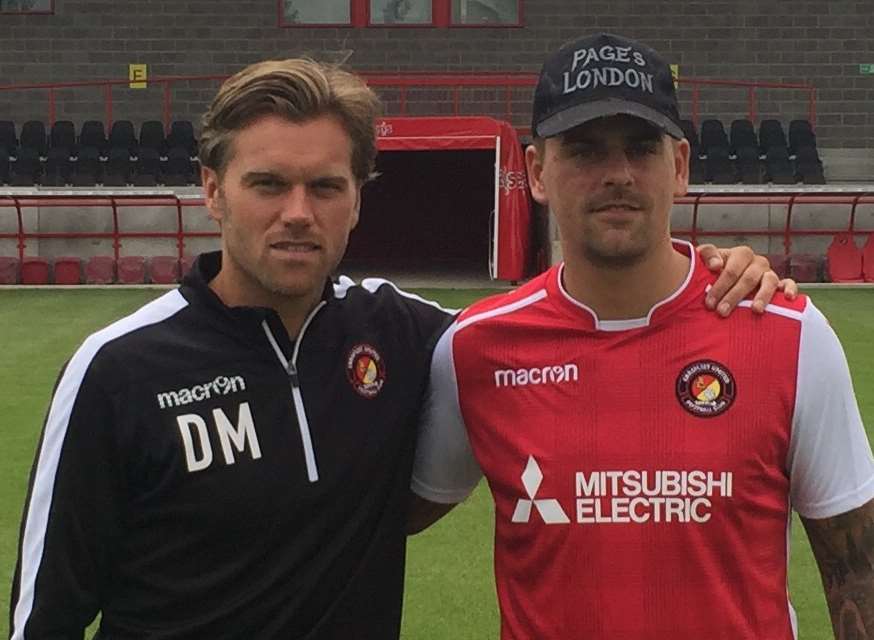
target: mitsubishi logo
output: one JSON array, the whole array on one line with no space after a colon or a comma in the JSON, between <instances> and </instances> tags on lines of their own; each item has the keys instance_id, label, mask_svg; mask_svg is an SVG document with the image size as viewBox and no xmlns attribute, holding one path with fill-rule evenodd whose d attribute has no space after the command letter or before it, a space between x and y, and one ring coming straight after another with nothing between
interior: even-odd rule
<instances>
[{"instance_id":1,"label":"mitsubishi logo","mask_svg":"<svg viewBox=\"0 0 874 640\"><path fill-rule=\"evenodd\" d=\"M522 482L529 499L518 499L511 521L515 523L528 523L530 516L532 503L546 524L553 524L570 523L569 519L556 499L534 499L543 478L542 471L533 456L529 456L526 467L521 476Z\"/></svg>"}]
</instances>

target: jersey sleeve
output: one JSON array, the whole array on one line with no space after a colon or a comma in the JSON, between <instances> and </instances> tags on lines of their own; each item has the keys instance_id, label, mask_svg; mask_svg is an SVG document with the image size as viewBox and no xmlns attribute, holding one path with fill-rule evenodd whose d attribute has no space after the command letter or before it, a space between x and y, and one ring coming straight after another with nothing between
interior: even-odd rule
<instances>
[{"instance_id":1,"label":"jersey sleeve","mask_svg":"<svg viewBox=\"0 0 874 640\"><path fill-rule=\"evenodd\" d=\"M796 395L788 464L791 484L790 493L793 507L802 517L818 519L832 517L859 507L874 498L874 461L855 397L846 357L837 337L823 314L808 301L803 315L799 352Z\"/></svg>"},{"instance_id":2,"label":"jersey sleeve","mask_svg":"<svg viewBox=\"0 0 874 640\"><path fill-rule=\"evenodd\" d=\"M429 501L447 504L460 502L472 492L482 475L481 471L472 451L459 405L457 381L453 362L452 347L454 332L457 325L453 324L441 336L433 353L428 387L426 394L416 451L411 487L414 493Z\"/></svg>"},{"instance_id":3,"label":"jersey sleeve","mask_svg":"<svg viewBox=\"0 0 874 640\"><path fill-rule=\"evenodd\" d=\"M22 524L18 558L10 602L10 640L29 638L64 639L80 638L99 610L108 584L109 564L121 520L117 453L112 434L113 417L108 394L96 383L84 345L61 372L52 397L32 471Z\"/></svg>"}]
</instances>

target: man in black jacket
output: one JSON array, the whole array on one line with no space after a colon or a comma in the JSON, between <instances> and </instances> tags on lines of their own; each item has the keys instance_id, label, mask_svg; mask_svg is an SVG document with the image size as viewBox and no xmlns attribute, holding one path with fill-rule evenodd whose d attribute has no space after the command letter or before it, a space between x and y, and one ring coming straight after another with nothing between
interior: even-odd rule
<instances>
[{"instance_id":1,"label":"man in black jacket","mask_svg":"<svg viewBox=\"0 0 874 640\"><path fill-rule=\"evenodd\" d=\"M252 65L224 83L205 117L200 149L206 205L221 227L221 252L202 255L182 286L87 338L65 367L56 385L32 475L11 602L11 638L82 638L83 629L101 612L100 638L393 639L399 637L408 495L418 413L434 343L451 316L444 310L379 280L330 282L329 277L342 256L359 213L361 188L372 174L376 152L374 125L379 101L357 76L309 61L291 60ZM750 262L749 250L734 254L735 264ZM764 270L759 260L750 269L757 282ZM775 279L770 273L765 298L773 292Z\"/></svg>"}]
</instances>

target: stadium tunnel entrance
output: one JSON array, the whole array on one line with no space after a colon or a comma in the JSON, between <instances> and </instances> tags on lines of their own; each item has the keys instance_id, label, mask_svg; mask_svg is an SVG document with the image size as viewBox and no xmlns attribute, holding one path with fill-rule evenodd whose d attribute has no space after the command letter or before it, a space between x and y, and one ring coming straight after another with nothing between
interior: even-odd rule
<instances>
[{"instance_id":1,"label":"stadium tunnel entrance","mask_svg":"<svg viewBox=\"0 0 874 640\"><path fill-rule=\"evenodd\" d=\"M514 281L529 273L531 258L531 216L521 147L511 125L487 118L453 117L449 118L387 118L378 125L378 139L377 178L364 186L360 218L338 272L354 277L381 276L403 283L438 281L487 286L492 279Z\"/></svg>"}]
</instances>

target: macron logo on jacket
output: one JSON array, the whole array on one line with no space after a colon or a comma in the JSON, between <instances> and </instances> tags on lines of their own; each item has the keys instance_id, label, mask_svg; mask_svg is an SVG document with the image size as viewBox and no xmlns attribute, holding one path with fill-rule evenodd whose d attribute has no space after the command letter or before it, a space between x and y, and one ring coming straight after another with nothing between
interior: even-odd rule
<instances>
[{"instance_id":1,"label":"macron logo on jacket","mask_svg":"<svg viewBox=\"0 0 874 640\"><path fill-rule=\"evenodd\" d=\"M156 397L160 408L163 409L177 407L208 399L214 396L223 396L245 390L246 386L243 376L217 376L214 380L187 388L182 388L178 390L158 393Z\"/></svg>"},{"instance_id":2,"label":"macron logo on jacket","mask_svg":"<svg viewBox=\"0 0 874 640\"><path fill-rule=\"evenodd\" d=\"M578 381L579 375L577 365L570 363L562 365L549 365L540 367L494 370L495 387L519 386L553 384Z\"/></svg>"}]
</instances>

